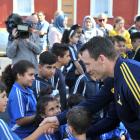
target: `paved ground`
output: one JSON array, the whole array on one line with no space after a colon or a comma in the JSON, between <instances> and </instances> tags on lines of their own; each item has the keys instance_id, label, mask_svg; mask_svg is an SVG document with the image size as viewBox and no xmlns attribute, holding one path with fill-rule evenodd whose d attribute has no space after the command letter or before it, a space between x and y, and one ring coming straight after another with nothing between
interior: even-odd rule
<instances>
[{"instance_id":1,"label":"paved ground","mask_svg":"<svg viewBox=\"0 0 140 140\"><path fill-rule=\"evenodd\" d=\"M11 64L11 59L10 59L7 57L0 57L0 77L2 72L8 64Z\"/></svg>"}]
</instances>

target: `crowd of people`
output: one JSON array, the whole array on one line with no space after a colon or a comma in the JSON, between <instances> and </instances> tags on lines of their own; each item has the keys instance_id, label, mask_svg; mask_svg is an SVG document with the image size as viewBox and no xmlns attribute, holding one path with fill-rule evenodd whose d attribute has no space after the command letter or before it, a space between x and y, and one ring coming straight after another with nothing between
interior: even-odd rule
<instances>
[{"instance_id":1,"label":"crowd of people","mask_svg":"<svg viewBox=\"0 0 140 140\"><path fill-rule=\"evenodd\" d=\"M7 56L12 60L12 64L8 65L2 73L0 84L0 112L7 110L9 117L7 124L0 118L0 139L5 140L17 140L21 139L30 140L114 140L140 140L140 78L139 74L140 64L140 17L138 14L134 19L134 24L128 29L125 28L125 19L119 16L115 17L113 25L107 23L107 15L103 13L99 14L96 21L92 16L88 15L83 18L83 25L75 24L70 27L67 26L68 18L63 11L56 11L52 23L47 22L44 13L41 11L23 19L20 15L12 13L7 19L6 26L9 36L6 52Z\"/></svg>"}]
</instances>

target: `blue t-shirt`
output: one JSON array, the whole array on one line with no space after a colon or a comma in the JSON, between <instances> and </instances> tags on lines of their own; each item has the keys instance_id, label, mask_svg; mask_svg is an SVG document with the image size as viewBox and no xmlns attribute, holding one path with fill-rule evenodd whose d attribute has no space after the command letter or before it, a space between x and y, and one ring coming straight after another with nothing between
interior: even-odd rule
<instances>
[{"instance_id":1,"label":"blue t-shirt","mask_svg":"<svg viewBox=\"0 0 140 140\"><path fill-rule=\"evenodd\" d=\"M8 111L10 119L10 121L9 125L12 131L16 133L20 138L24 138L31 134L35 129L33 125L34 124L30 124L23 126L18 126L20 125L16 124L16 120L22 118L29 116L31 116L35 114L36 112L36 100L32 90L28 89L30 88L23 89L19 84L15 82L11 90L9 95L8 106Z\"/></svg>"},{"instance_id":2,"label":"blue t-shirt","mask_svg":"<svg viewBox=\"0 0 140 140\"><path fill-rule=\"evenodd\" d=\"M3 140L21 140L16 134L11 131L11 128L10 130L6 123L2 120L0 118L0 139Z\"/></svg>"},{"instance_id":3,"label":"blue t-shirt","mask_svg":"<svg viewBox=\"0 0 140 140\"><path fill-rule=\"evenodd\" d=\"M61 138L61 139L66 140L76 140L76 138L74 138L74 137L70 132L68 128L68 125L67 124L65 125L60 126Z\"/></svg>"},{"instance_id":4,"label":"blue t-shirt","mask_svg":"<svg viewBox=\"0 0 140 140\"><path fill-rule=\"evenodd\" d=\"M47 134L43 134L45 135L41 135L38 139L39 140L56 140L53 134L49 135Z\"/></svg>"}]
</instances>

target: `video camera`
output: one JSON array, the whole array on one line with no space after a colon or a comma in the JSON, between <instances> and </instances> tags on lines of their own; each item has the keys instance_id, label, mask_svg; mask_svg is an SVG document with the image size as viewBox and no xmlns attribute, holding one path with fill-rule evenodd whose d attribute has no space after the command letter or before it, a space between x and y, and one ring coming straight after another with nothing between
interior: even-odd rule
<instances>
[{"instance_id":1,"label":"video camera","mask_svg":"<svg viewBox=\"0 0 140 140\"><path fill-rule=\"evenodd\" d=\"M17 31L18 33L16 38L28 38L30 34L29 29L30 27L31 29L32 25L30 22L25 23L27 22L23 22L22 17L17 14L11 14L8 18L6 22L5 22L8 33L9 31L9 36L12 36L12 32L14 28L17 28Z\"/></svg>"}]
</instances>

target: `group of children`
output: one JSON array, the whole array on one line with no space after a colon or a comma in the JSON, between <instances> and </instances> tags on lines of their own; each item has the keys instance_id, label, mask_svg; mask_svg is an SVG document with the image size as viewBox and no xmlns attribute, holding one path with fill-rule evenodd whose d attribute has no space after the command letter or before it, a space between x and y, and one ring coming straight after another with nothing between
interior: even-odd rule
<instances>
[{"instance_id":1,"label":"group of children","mask_svg":"<svg viewBox=\"0 0 140 140\"><path fill-rule=\"evenodd\" d=\"M96 94L98 94L101 86L102 86L102 81L98 81L94 78L89 76L82 61L80 59L80 51L79 51L82 47L83 42L82 37L82 28L78 25L73 25L70 30L66 30L63 34L62 43L55 43L49 51L45 51L40 54L39 59L38 70L38 74L35 75L35 68L33 64L25 60L22 60L13 65L8 65L2 75L2 81L7 85L7 90L1 82L0 87L0 104L1 112L5 111L6 103L10 119L9 128L1 119L0 124L0 130L2 135L2 139L5 139L9 137L14 140L19 139L25 139L29 140L34 137L39 140L58 140L62 139L79 140L86 140L86 131L90 124L99 120L101 116L100 112L93 116L86 110L81 107L72 107L83 101L83 97L89 99ZM131 37L133 48L132 52L125 47L125 39L120 36L111 37L110 39L114 44L118 53L118 55L122 55L122 57L129 57L139 61L139 56L140 34L137 32L132 35ZM73 108L68 111L67 116L67 124L63 126L59 126L53 134L45 133L45 129L47 130L50 125L57 128L56 124L47 124L42 126L38 126L44 118L58 115L62 111L63 111L69 108ZM120 130L120 126L116 131L119 131L118 139L122 137L121 130L125 129L122 134L125 135L126 133L126 129L122 127ZM99 136L101 140L106 140L104 133L103 135ZM69 96L67 100L67 85L69 88ZM69 100L76 102L68 106ZM8 103L7 105L7 99L5 90L8 94Z\"/></svg>"}]
</instances>

